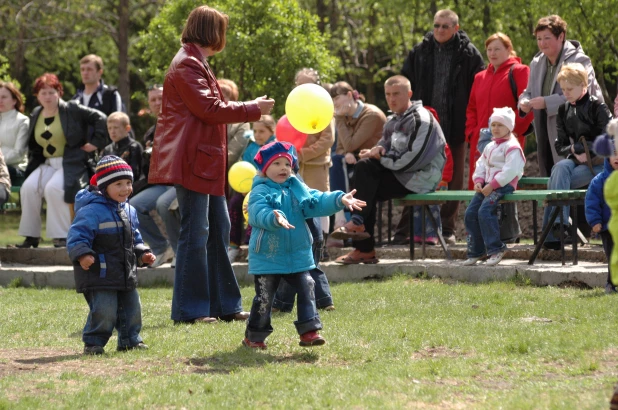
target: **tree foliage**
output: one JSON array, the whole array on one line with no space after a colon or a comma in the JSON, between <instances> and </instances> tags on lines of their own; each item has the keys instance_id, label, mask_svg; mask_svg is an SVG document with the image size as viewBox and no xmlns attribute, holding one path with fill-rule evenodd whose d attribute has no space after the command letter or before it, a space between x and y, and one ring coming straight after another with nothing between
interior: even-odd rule
<instances>
[{"instance_id":1,"label":"tree foliage","mask_svg":"<svg viewBox=\"0 0 618 410\"><path fill-rule=\"evenodd\" d=\"M230 16L226 47L223 52L210 58L209 62L217 76L232 79L238 84L241 99L252 99L261 95L271 96L280 103L275 105L275 115L282 115L286 96L293 86L294 75L301 67L313 67L321 73L323 79L333 79L342 74L338 60L328 51L328 37L318 32L315 16L300 8L295 0L265 0L258 2L242 0L218 0L208 4ZM140 48L148 64L147 75L160 83L168 66L180 46L180 35L190 11L204 2L197 0L181 0L168 3L152 21L140 40Z\"/></svg>"},{"instance_id":2,"label":"tree foliage","mask_svg":"<svg viewBox=\"0 0 618 410\"><path fill-rule=\"evenodd\" d=\"M508 0L455 0L451 1L391 0L380 1L370 0L358 0L351 2L344 0L301 0L303 6L319 16L319 28L330 36L330 48L342 61L344 74L342 78L366 94L369 101L379 103L382 95L381 84L386 77L399 73L408 50L421 40L426 33L432 30L433 16L438 9L453 9L460 16L460 26L484 55L484 40L496 31L502 31L511 37L514 47L524 64L528 64L538 51L532 32L539 18L551 14L558 14L569 23L568 38L580 40L584 50L591 58L607 100L614 96L615 80L618 69L618 49L614 41L617 28L618 8L613 0L565 0L549 3L545 0L530 0L523 2Z\"/></svg>"}]
</instances>

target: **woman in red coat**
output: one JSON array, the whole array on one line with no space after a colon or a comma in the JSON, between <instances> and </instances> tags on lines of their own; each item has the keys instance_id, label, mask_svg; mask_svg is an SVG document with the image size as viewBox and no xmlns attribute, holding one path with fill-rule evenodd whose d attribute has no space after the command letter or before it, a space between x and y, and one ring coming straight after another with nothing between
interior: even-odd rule
<instances>
[{"instance_id":1,"label":"woman in red coat","mask_svg":"<svg viewBox=\"0 0 618 410\"><path fill-rule=\"evenodd\" d=\"M207 6L199 6L191 12L182 33L182 46L173 60L165 77L162 106L156 128L149 177L149 183L172 185L176 187L181 219L181 228L178 244L171 318L177 323L215 322L217 317L223 320L246 320L248 313L242 311L240 291L227 253L230 229L230 224L225 197L227 161L227 135L226 124L257 121L262 114L269 114L275 101L262 97L250 102L225 102L216 78L206 59L225 48L228 16Z\"/></svg>"},{"instance_id":2,"label":"woman in red coat","mask_svg":"<svg viewBox=\"0 0 618 410\"><path fill-rule=\"evenodd\" d=\"M490 36L485 43L489 64L488 68L476 74L468 103L466 115L466 140L470 145L468 185L468 189L472 190L474 185L471 178L474 172L476 163L480 156L477 147L481 128L487 128L489 119L494 108L510 107L517 113L517 101L514 96L509 77L512 68L512 76L516 84L516 94L518 98L527 85L530 70L528 66L521 64L521 59L517 57L509 37L499 32ZM522 148L525 146L525 138L524 134L533 120L532 114L522 117L517 116L513 132L516 136Z\"/></svg>"}]
</instances>

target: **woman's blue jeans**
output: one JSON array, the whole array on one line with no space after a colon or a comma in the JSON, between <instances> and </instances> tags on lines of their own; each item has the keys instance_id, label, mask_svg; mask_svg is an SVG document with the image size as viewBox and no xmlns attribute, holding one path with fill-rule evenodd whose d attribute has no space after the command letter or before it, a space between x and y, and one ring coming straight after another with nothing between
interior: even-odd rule
<instances>
[{"instance_id":1,"label":"woman's blue jeans","mask_svg":"<svg viewBox=\"0 0 618 410\"><path fill-rule=\"evenodd\" d=\"M142 191L129 200L132 206L136 209L138 218L140 225L139 229L145 242L150 246L153 252L157 255L163 254L170 245L176 253L180 228L180 224L177 217L169 211L169 207L176 198L176 191L173 187L161 185L153 185ZM169 240L164 237L155 221L150 214L151 211L156 209L164 222Z\"/></svg>"},{"instance_id":2,"label":"woman's blue jeans","mask_svg":"<svg viewBox=\"0 0 618 410\"><path fill-rule=\"evenodd\" d=\"M579 165L570 159L563 159L553 166L547 188L549 190L559 190L578 189L584 187L589 184L596 175L603 171L603 164L598 165L593 167L594 173L592 173L587 165ZM565 225L569 225L568 220L570 210L568 206L564 206L561 215L560 213L554 222L555 225L561 223ZM543 229L548 223L554 208L552 205L544 208L543 225ZM554 236L551 229L544 242L555 242L561 240Z\"/></svg>"},{"instance_id":3,"label":"woman's blue jeans","mask_svg":"<svg viewBox=\"0 0 618 410\"><path fill-rule=\"evenodd\" d=\"M308 272L315 282L315 301L318 308L324 308L333 305L333 301L328 280L325 273L319 267L321 257L323 241L323 236L320 224L319 218L311 218L306 221L311 232L313 239L312 251L316 267ZM283 312L291 312L294 306L296 291L287 281L281 281L275 295L273 306Z\"/></svg>"},{"instance_id":4,"label":"woman's blue jeans","mask_svg":"<svg viewBox=\"0 0 618 410\"><path fill-rule=\"evenodd\" d=\"M112 335L114 327L118 330L118 350L135 346L143 341L140 335L142 324L140 299L136 289L129 291L106 291L102 290L86 291L84 295L90 309L83 332L82 339L85 344L104 347Z\"/></svg>"},{"instance_id":5,"label":"woman's blue jeans","mask_svg":"<svg viewBox=\"0 0 618 410\"><path fill-rule=\"evenodd\" d=\"M227 253L229 241L230 223L225 197L208 195L189 190L177 184L176 186L181 222L180 236L178 244L171 317L174 321L190 321L202 317L220 317L234 314L242 311L240 290Z\"/></svg>"},{"instance_id":6,"label":"woman's blue jeans","mask_svg":"<svg viewBox=\"0 0 618 410\"><path fill-rule=\"evenodd\" d=\"M252 342L263 342L273 331L271 323L271 311L275 293L280 283L286 281L298 294L297 321L294 322L299 335L312 331L322 329L322 325L315 304L314 281L308 272L288 274L256 275L254 279L256 296L254 297L245 335Z\"/></svg>"},{"instance_id":7,"label":"woman's blue jeans","mask_svg":"<svg viewBox=\"0 0 618 410\"><path fill-rule=\"evenodd\" d=\"M500 240L500 229L499 220L497 212L499 208L499 201L507 194L511 193L515 190L512 185L508 184L493 191L486 197L481 193L476 192L465 213L465 225L467 233L467 255L470 259L486 255L490 256L506 249L506 245Z\"/></svg>"}]
</instances>

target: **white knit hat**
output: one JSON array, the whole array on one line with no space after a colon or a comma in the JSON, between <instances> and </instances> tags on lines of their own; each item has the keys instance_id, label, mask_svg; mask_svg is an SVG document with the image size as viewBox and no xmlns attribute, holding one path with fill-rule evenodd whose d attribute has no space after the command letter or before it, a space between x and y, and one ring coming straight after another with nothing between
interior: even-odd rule
<instances>
[{"instance_id":1,"label":"white knit hat","mask_svg":"<svg viewBox=\"0 0 618 410\"><path fill-rule=\"evenodd\" d=\"M490 118L489 125L494 122L497 122L505 126L512 132L514 128L515 122L515 114L513 110L509 107L505 107L501 108L494 108L492 114Z\"/></svg>"}]
</instances>

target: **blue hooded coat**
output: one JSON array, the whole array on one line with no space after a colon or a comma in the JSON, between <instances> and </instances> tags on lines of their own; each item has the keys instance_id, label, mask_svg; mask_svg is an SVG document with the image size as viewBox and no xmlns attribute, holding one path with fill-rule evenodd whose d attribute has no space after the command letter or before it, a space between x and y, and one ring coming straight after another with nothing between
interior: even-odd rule
<instances>
[{"instance_id":1,"label":"blue hooded coat","mask_svg":"<svg viewBox=\"0 0 618 410\"><path fill-rule=\"evenodd\" d=\"M255 176L250 194L248 207L249 223L253 228L251 234L249 246L249 274L259 275L264 274L292 274L311 270L315 267L312 249L312 235L305 220L312 217L329 216L344 208L341 198L345 195L342 191L326 192L310 189L296 177L292 175L282 184L277 183L266 177ZM295 229L288 230L282 227L276 222L274 210L280 211Z\"/></svg>"},{"instance_id":2,"label":"blue hooded coat","mask_svg":"<svg viewBox=\"0 0 618 410\"><path fill-rule=\"evenodd\" d=\"M585 214L587 222L590 226L594 226L600 223L602 227L601 231L605 231L609 228L607 225L611 215L611 211L606 202L604 197L604 193L603 189L607 179L614 170L609 161L609 159L605 159L604 164L604 170L599 174L593 178L586 193L585 202Z\"/></svg>"}]
</instances>

